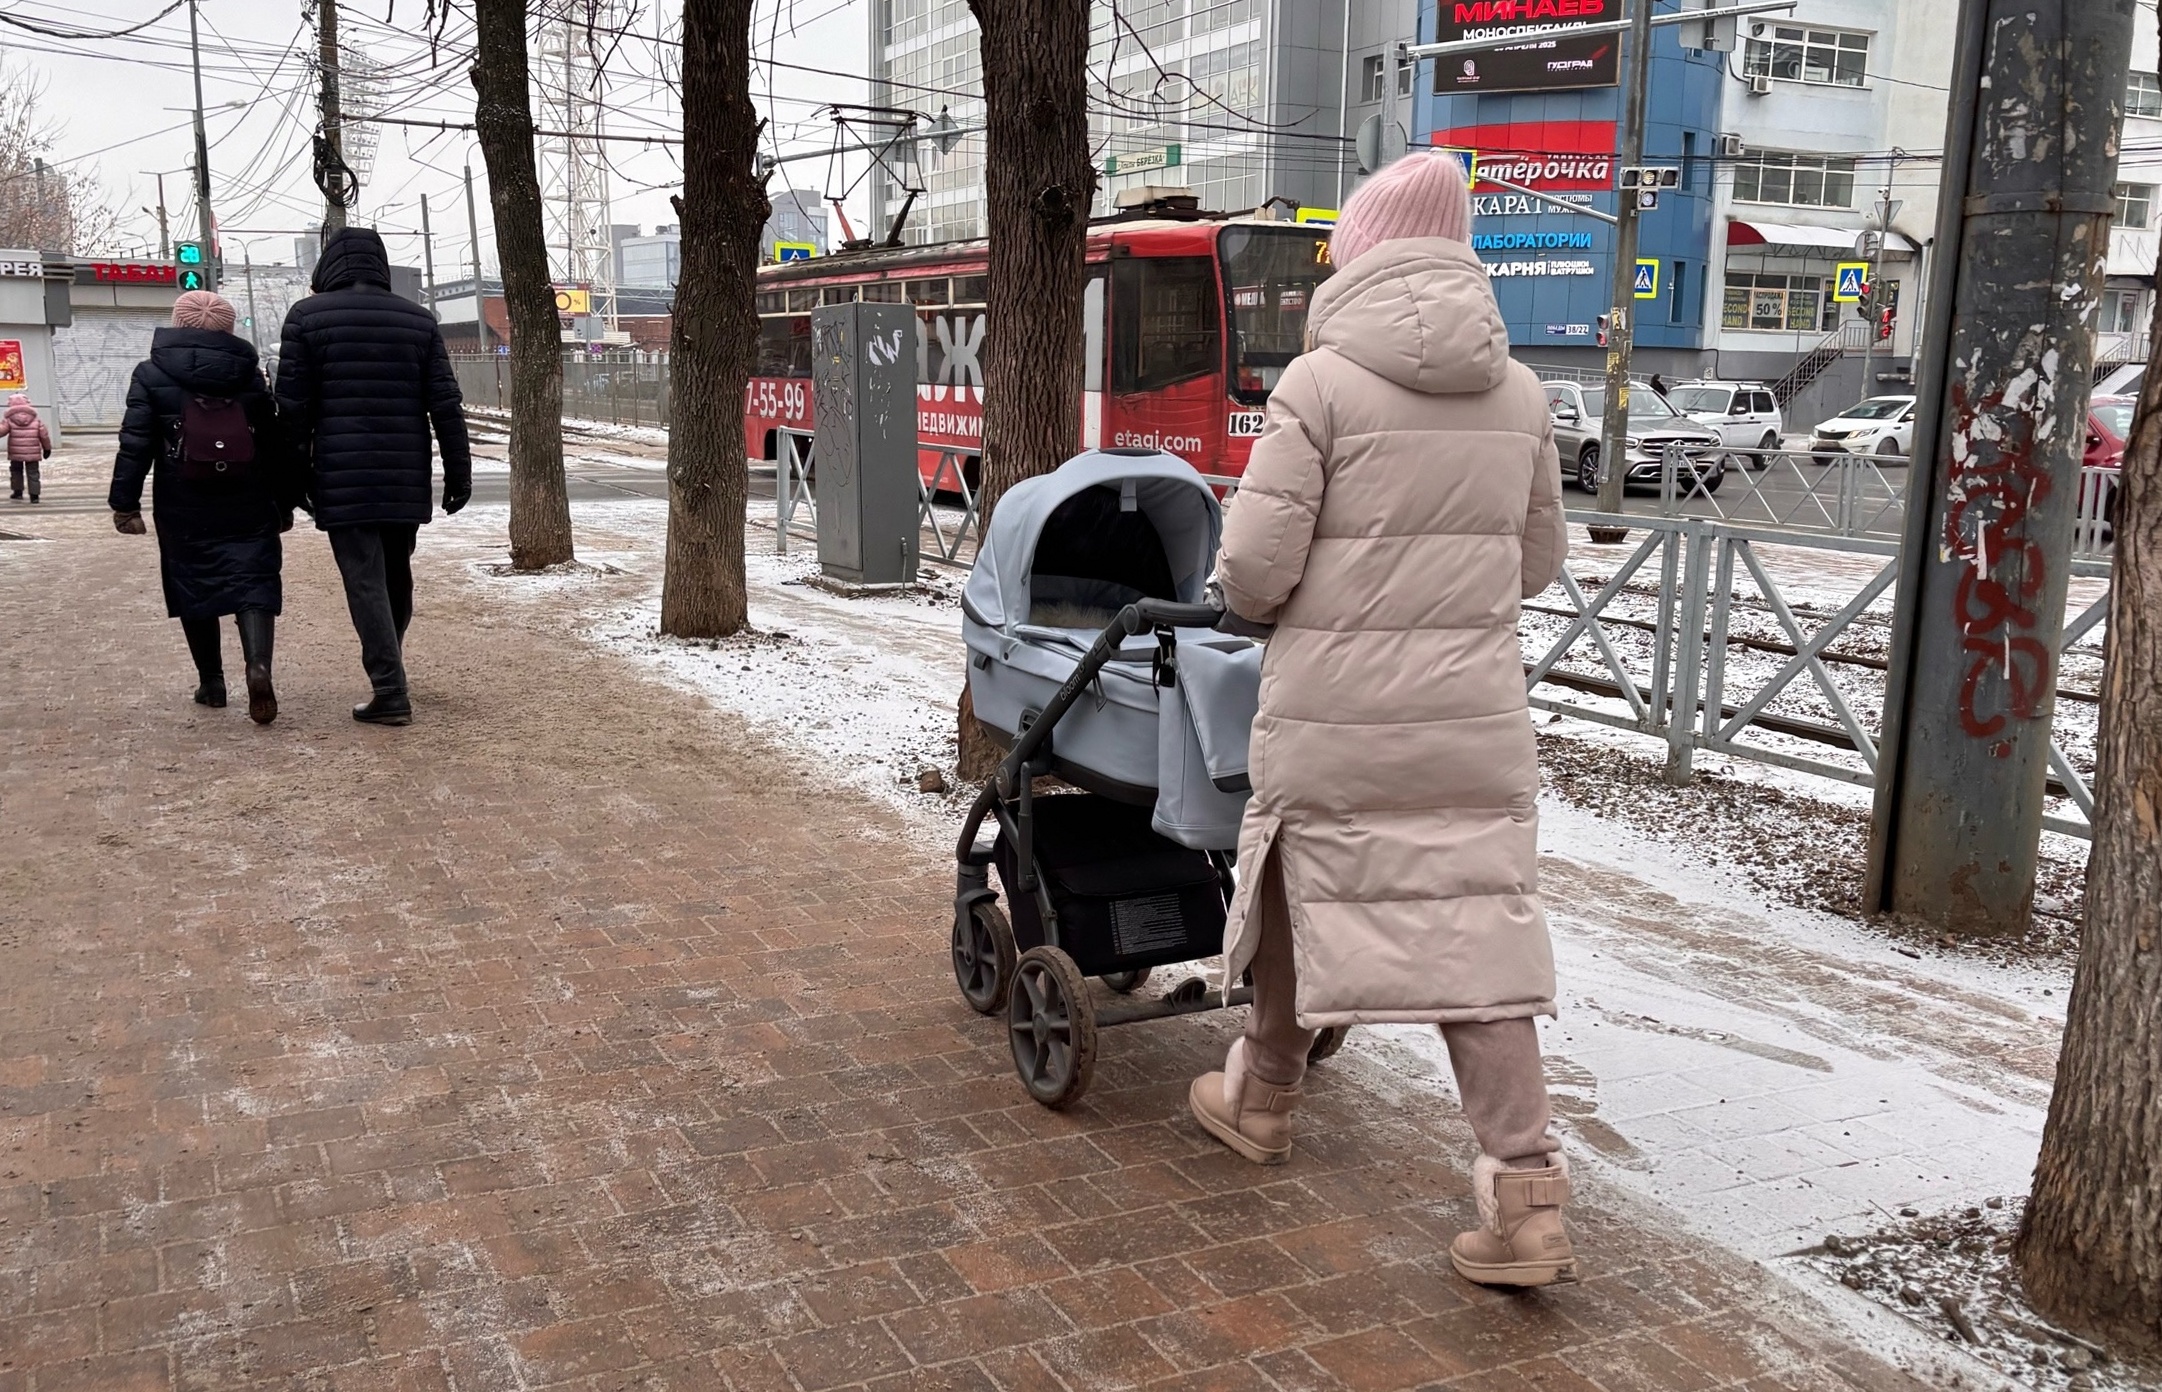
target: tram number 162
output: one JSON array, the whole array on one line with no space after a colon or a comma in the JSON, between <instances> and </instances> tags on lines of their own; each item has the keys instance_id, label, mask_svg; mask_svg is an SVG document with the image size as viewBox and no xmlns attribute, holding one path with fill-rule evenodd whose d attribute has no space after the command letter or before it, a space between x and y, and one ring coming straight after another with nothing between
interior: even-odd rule
<instances>
[{"instance_id":1,"label":"tram number 162","mask_svg":"<svg viewBox=\"0 0 2162 1392\"><path fill-rule=\"evenodd\" d=\"M769 379L751 382L747 391L747 410L751 414L793 422L805 420L808 414L807 384L799 381L777 382Z\"/></svg>"}]
</instances>

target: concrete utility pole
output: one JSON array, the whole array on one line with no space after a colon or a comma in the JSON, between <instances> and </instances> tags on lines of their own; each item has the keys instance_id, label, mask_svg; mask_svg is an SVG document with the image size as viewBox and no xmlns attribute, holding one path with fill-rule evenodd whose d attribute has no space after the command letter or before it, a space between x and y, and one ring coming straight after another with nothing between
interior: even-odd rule
<instances>
[{"instance_id":1,"label":"concrete utility pole","mask_svg":"<svg viewBox=\"0 0 2162 1392\"><path fill-rule=\"evenodd\" d=\"M2107 245L2134 5L2083 0L1961 0L1934 261L1919 367L1913 468L1879 760L1865 908L1909 915L1963 934L2025 932L2030 916L2051 743L2051 723L2093 352L2093 320Z\"/></svg>"},{"instance_id":2,"label":"concrete utility pole","mask_svg":"<svg viewBox=\"0 0 2162 1392\"><path fill-rule=\"evenodd\" d=\"M243 241L244 261L244 280L248 308L247 313L250 342L260 352L261 347L260 328L256 320L256 304L252 280L252 244Z\"/></svg>"},{"instance_id":3,"label":"concrete utility pole","mask_svg":"<svg viewBox=\"0 0 2162 1392\"><path fill-rule=\"evenodd\" d=\"M220 268L212 206L207 137L204 114L201 59L197 23L197 0L189 0L190 40L194 99L193 126L195 149L195 175L199 232L204 254L204 277L207 288L216 289L220 278Z\"/></svg>"},{"instance_id":4,"label":"concrete utility pole","mask_svg":"<svg viewBox=\"0 0 2162 1392\"><path fill-rule=\"evenodd\" d=\"M159 259L168 259L172 254L169 232L167 204L162 171L156 176L158 193L157 210L157 218L159 230Z\"/></svg>"},{"instance_id":5,"label":"concrete utility pole","mask_svg":"<svg viewBox=\"0 0 2162 1392\"><path fill-rule=\"evenodd\" d=\"M483 352L491 351L488 328L485 318L485 300L473 178L469 164L464 169L464 192L469 224L469 241L478 348Z\"/></svg>"},{"instance_id":6,"label":"concrete utility pole","mask_svg":"<svg viewBox=\"0 0 2162 1392\"><path fill-rule=\"evenodd\" d=\"M1634 292L1639 215L1636 192L1622 188L1618 200L1618 220L1614 236L1615 258L1604 401L1601 423L1599 510L1619 514L1623 509L1627 471L1628 397L1635 311ZM1621 135L1624 144L1617 163L1617 170L1642 164L1650 66L1652 0L1634 0L1627 43L1629 69Z\"/></svg>"},{"instance_id":7,"label":"concrete utility pole","mask_svg":"<svg viewBox=\"0 0 2162 1392\"><path fill-rule=\"evenodd\" d=\"M336 0L318 0L320 103L323 136L332 159L327 162L334 170L343 166L342 113L339 80L340 62ZM347 225L346 211L340 201L325 194L324 236Z\"/></svg>"},{"instance_id":8,"label":"concrete utility pole","mask_svg":"<svg viewBox=\"0 0 2162 1392\"><path fill-rule=\"evenodd\" d=\"M429 205L426 194L420 196L424 266L424 298L432 314L436 314L435 305L435 278Z\"/></svg>"}]
</instances>

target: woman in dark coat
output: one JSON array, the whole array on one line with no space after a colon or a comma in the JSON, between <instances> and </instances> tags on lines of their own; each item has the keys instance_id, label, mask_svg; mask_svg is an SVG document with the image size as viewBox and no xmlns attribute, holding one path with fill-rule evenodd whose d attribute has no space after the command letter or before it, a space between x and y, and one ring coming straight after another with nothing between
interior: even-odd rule
<instances>
[{"instance_id":1,"label":"woman in dark coat","mask_svg":"<svg viewBox=\"0 0 2162 1392\"><path fill-rule=\"evenodd\" d=\"M234 334L234 306L213 292L189 291L178 298L171 327L156 330L149 358L133 371L109 497L118 532L142 535L141 496L145 477L154 477L153 500L165 600L170 615L180 620L200 678L194 701L213 708L226 705L218 619L235 614L243 653L251 719L266 725L277 715L271 672L275 615L282 609L280 532L291 527L296 478L277 424L276 407L252 345Z\"/></svg>"}]
</instances>

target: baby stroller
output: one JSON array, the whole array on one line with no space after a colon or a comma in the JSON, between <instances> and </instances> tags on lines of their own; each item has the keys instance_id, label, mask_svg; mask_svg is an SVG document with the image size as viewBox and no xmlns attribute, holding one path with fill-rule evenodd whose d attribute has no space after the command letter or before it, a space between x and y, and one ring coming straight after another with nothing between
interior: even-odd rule
<instances>
[{"instance_id":1,"label":"baby stroller","mask_svg":"<svg viewBox=\"0 0 2162 1392\"><path fill-rule=\"evenodd\" d=\"M1218 630L1225 611L1205 593L1221 534L1221 510L1211 487L1184 461L1149 449L1090 450L1003 495L961 597L973 711L1007 753L971 807L960 836L951 954L962 997L981 1014L1006 1016L1015 1068L1031 1097L1056 1108L1080 1098L1091 1082L1100 1028L1242 1004L1252 999L1246 985L1214 990L1194 976L1158 999L1132 995L1156 968L1220 954L1240 818L1248 795L1247 742L1259 695L1261 647L1251 639ZM1342 1030L1323 1031L1312 1056L1327 1057L1342 1041ZM1050 775L1077 790L1039 795L1035 780ZM1098 1002L1087 977L1128 998ZM1007 901L1003 911L988 872L995 864Z\"/></svg>"}]
</instances>

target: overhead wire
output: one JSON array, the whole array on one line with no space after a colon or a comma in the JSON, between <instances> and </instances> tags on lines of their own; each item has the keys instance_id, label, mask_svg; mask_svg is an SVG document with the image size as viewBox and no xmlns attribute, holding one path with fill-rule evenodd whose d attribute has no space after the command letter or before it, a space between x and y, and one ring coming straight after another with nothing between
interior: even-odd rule
<instances>
[{"instance_id":1,"label":"overhead wire","mask_svg":"<svg viewBox=\"0 0 2162 1392\"><path fill-rule=\"evenodd\" d=\"M109 40L127 37L147 28L175 12L187 0L173 0L164 9L148 18L133 25L111 31L99 31L45 26L12 14L0 13L0 23L47 37L71 40Z\"/></svg>"}]
</instances>

